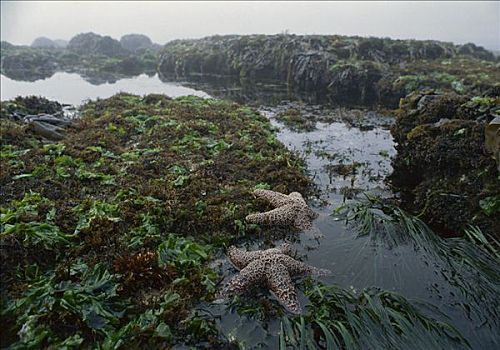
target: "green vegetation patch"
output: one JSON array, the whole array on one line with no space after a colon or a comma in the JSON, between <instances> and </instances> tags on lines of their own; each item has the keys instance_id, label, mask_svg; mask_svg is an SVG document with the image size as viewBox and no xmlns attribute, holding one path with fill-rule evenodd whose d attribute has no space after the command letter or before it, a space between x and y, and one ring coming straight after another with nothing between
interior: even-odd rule
<instances>
[{"instance_id":1,"label":"green vegetation patch","mask_svg":"<svg viewBox=\"0 0 500 350\"><path fill-rule=\"evenodd\" d=\"M80 116L60 143L48 143L34 135L20 123L2 117L0 196L0 255L2 267L1 313L2 345L14 348L84 348L88 347L117 348L121 346L165 348L176 342L205 340L214 347L224 340L205 321L188 311L201 300L212 300L218 275L206 265L218 248L246 236L264 233L255 225L246 224L243 217L262 208L255 207L250 193L256 188L269 188L282 192L298 191L307 194L310 190L310 181L305 175L303 162L277 141L269 121L252 109L233 103L190 96L173 99L160 95L138 96L120 94L108 99L88 103L81 108Z\"/></svg>"},{"instance_id":2,"label":"green vegetation patch","mask_svg":"<svg viewBox=\"0 0 500 350\"><path fill-rule=\"evenodd\" d=\"M302 132L306 132L314 130L316 127L316 121L301 114L299 110L292 108L287 109L287 110L276 115L276 119L281 122L285 124L286 126L292 130Z\"/></svg>"},{"instance_id":3,"label":"green vegetation patch","mask_svg":"<svg viewBox=\"0 0 500 350\"><path fill-rule=\"evenodd\" d=\"M278 35L213 36L200 39L174 40L165 45L159 56L157 70L162 79L190 79L197 80L201 77L230 77L239 81L244 86L249 82L278 82L286 84L288 91L305 92L310 96L340 105L397 107L399 100L411 92L431 88L462 93L481 93L498 84L499 78L498 59L490 52L473 44L457 45L450 43L434 41L398 40L371 37L367 38L332 35L297 35L282 34Z\"/></svg>"},{"instance_id":4,"label":"green vegetation patch","mask_svg":"<svg viewBox=\"0 0 500 350\"><path fill-rule=\"evenodd\" d=\"M403 297L397 293L380 290L374 287L365 289L357 296L334 285L313 284L309 279L305 286L305 294L309 297L311 304L305 316L282 317L280 327L280 349L294 348L299 349L361 349L372 348L377 349L410 347L415 349L426 348L444 348L465 349L469 348L467 342L456 329L446 322L441 322L425 315Z\"/></svg>"}]
</instances>

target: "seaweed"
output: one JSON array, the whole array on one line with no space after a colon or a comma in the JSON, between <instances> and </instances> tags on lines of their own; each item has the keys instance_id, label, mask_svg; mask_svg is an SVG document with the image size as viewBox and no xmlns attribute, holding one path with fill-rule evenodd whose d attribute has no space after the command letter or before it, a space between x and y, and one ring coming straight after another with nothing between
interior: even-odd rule
<instances>
[{"instance_id":1,"label":"seaweed","mask_svg":"<svg viewBox=\"0 0 500 350\"><path fill-rule=\"evenodd\" d=\"M191 334L199 333L202 339L204 326L190 311L196 303L213 298L218 275L206 265L216 250L239 239L257 234L268 235L271 230L244 223L244 216L259 209L251 199L253 189L261 185L282 192L300 191L306 195L313 191L302 161L278 142L269 121L253 109L233 103L190 96L172 99L158 95L142 96L119 94L107 99L92 101L81 107L80 116L59 142L48 143L23 127L20 121L1 119L12 127L2 128L1 221L0 247L2 270L2 326L7 332L1 343L13 348L40 347L110 347L119 345L165 347ZM212 333L209 343L220 344L228 342Z\"/></svg>"},{"instance_id":2,"label":"seaweed","mask_svg":"<svg viewBox=\"0 0 500 350\"><path fill-rule=\"evenodd\" d=\"M491 52L472 44L458 45L443 42L352 37L333 35L281 35L212 36L200 39L170 41L165 45L160 54L157 69L161 79L200 80L231 78L239 81L242 88L251 84L275 82L284 85L289 92L305 93L321 101L350 106L380 106L394 108L398 106L399 100L411 92L431 88L457 92L479 94L498 84L499 79L497 61Z\"/></svg>"},{"instance_id":3,"label":"seaweed","mask_svg":"<svg viewBox=\"0 0 500 350\"><path fill-rule=\"evenodd\" d=\"M460 236L469 224L478 226L486 233L498 238L498 221L494 214L497 209L496 198L500 195L495 161L487 152L484 135L486 126L493 117L500 102L498 96L475 96L459 95L454 93L442 94L430 91L425 93L413 93L401 101L401 108L391 131L397 143L397 154L393 161L394 172L390 177L391 183L401 195L402 207L420 216L437 231L446 236Z\"/></svg>"}]
</instances>

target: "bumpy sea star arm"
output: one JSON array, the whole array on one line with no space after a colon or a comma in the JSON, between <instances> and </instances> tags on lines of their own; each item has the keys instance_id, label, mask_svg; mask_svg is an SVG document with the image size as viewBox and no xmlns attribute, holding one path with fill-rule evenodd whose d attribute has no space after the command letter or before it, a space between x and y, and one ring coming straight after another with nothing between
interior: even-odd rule
<instances>
[{"instance_id":1,"label":"bumpy sea star arm","mask_svg":"<svg viewBox=\"0 0 500 350\"><path fill-rule=\"evenodd\" d=\"M312 227L312 220L310 216L303 212L299 212L294 219L294 226L299 229L302 230L310 230Z\"/></svg>"},{"instance_id":2,"label":"bumpy sea star arm","mask_svg":"<svg viewBox=\"0 0 500 350\"><path fill-rule=\"evenodd\" d=\"M228 250L227 255L229 259L236 268L240 270L247 266L251 262L260 258L265 255L280 254L284 254L291 255L291 245L287 243L283 243L281 246L260 251L244 251L233 246L229 247Z\"/></svg>"},{"instance_id":3,"label":"bumpy sea star arm","mask_svg":"<svg viewBox=\"0 0 500 350\"><path fill-rule=\"evenodd\" d=\"M245 267L252 261L258 259L262 252L258 251L248 252L237 248L234 246L228 247L227 255L232 264L239 270L243 269Z\"/></svg>"},{"instance_id":4,"label":"bumpy sea star arm","mask_svg":"<svg viewBox=\"0 0 500 350\"><path fill-rule=\"evenodd\" d=\"M286 195L281 193L269 190L258 189L253 192L253 193L256 197L261 198L269 202L272 206L277 207L279 207L285 205L290 202L290 198Z\"/></svg>"},{"instance_id":5,"label":"bumpy sea star arm","mask_svg":"<svg viewBox=\"0 0 500 350\"><path fill-rule=\"evenodd\" d=\"M269 268L266 272L266 278L269 289L272 291L280 303L286 307L290 312L298 314L302 311L298 298L296 290L289 273L284 265L280 264L276 264Z\"/></svg>"},{"instance_id":6,"label":"bumpy sea star arm","mask_svg":"<svg viewBox=\"0 0 500 350\"><path fill-rule=\"evenodd\" d=\"M259 260L255 260L250 263L244 268L240 271L238 275L234 276L218 294L219 297L230 297L230 296L242 294L253 287L263 283L265 278L265 266L263 262Z\"/></svg>"},{"instance_id":7,"label":"bumpy sea star arm","mask_svg":"<svg viewBox=\"0 0 500 350\"><path fill-rule=\"evenodd\" d=\"M281 264L285 266L290 274L290 275L294 276L309 275L315 275L322 276L331 274L331 271L324 269L320 269L309 265L297 260L285 255L281 255L280 260Z\"/></svg>"},{"instance_id":8,"label":"bumpy sea star arm","mask_svg":"<svg viewBox=\"0 0 500 350\"><path fill-rule=\"evenodd\" d=\"M298 192L292 192L287 196L293 199L299 200L303 205L307 205L302 195Z\"/></svg>"},{"instance_id":9,"label":"bumpy sea star arm","mask_svg":"<svg viewBox=\"0 0 500 350\"><path fill-rule=\"evenodd\" d=\"M283 226L288 225L294 225L294 213L292 205L285 205L267 212L261 213L251 214L246 217L246 221L252 223L258 224L277 225Z\"/></svg>"}]
</instances>

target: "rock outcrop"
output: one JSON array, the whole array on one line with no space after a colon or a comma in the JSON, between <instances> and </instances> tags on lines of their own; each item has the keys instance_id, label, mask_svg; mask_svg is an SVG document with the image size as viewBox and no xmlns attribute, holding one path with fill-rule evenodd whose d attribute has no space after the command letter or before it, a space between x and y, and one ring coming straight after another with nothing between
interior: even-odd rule
<instances>
[{"instance_id":1,"label":"rock outcrop","mask_svg":"<svg viewBox=\"0 0 500 350\"><path fill-rule=\"evenodd\" d=\"M393 161L394 171L390 178L396 190L400 192L403 207L419 215L435 229L445 235L459 236L468 225L477 225L485 232L498 237L498 218L500 207L500 187L495 160L487 149L484 136L486 127L500 109L500 95L498 90L492 90L483 96L471 97L455 94L440 94L433 92L411 94L401 102L401 108L392 132L396 142L397 155Z\"/></svg>"},{"instance_id":2,"label":"rock outcrop","mask_svg":"<svg viewBox=\"0 0 500 350\"><path fill-rule=\"evenodd\" d=\"M127 55L127 51L122 46L120 42L108 36L103 36L91 32L79 34L72 38L68 44L67 48L71 51L80 54L98 54L110 57L121 57Z\"/></svg>"},{"instance_id":3,"label":"rock outcrop","mask_svg":"<svg viewBox=\"0 0 500 350\"><path fill-rule=\"evenodd\" d=\"M44 37L38 37L32 42L31 47L36 48L57 48L58 46L54 41L48 38Z\"/></svg>"},{"instance_id":4,"label":"rock outcrop","mask_svg":"<svg viewBox=\"0 0 500 350\"><path fill-rule=\"evenodd\" d=\"M149 38L134 34L123 36L124 42L133 41L127 48L123 47L122 43L108 36L103 36L93 33L76 34L69 43L63 40L51 40L47 38L37 38L31 47L25 46L16 46L2 40L1 73L12 79L18 80L31 81L48 78L59 71L80 73L87 80L93 84L99 84L107 82L113 82L123 77L139 75L143 73L154 74L157 63L157 53L159 45L151 43ZM136 50L129 50L131 44Z\"/></svg>"},{"instance_id":5,"label":"rock outcrop","mask_svg":"<svg viewBox=\"0 0 500 350\"><path fill-rule=\"evenodd\" d=\"M343 104L369 106L379 104L389 107L397 107L400 98L422 85L437 88L466 89L470 86L476 86L476 82L464 81L465 77L460 72L448 73L455 65L445 60L467 60L480 67L479 70L498 70L495 65L493 53L469 43L462 46L435 41L395 40L390 39L335 36L262 35L237 36L229 35L190 40L176 40L166 44L161 54L158 69L160 76L164 80L179 79L190 79L202 77L232 77L241 81L256 80L263 81L272 80L287 84L288 88L297 91L321 93L333 102ZM443 70L447 74L431 75ZM414 75L423 76L419 81ZM427 76L423 74L425 70L429 71Z\"/></svg>"},{"instance_id":6,"label":"rock outcrop","mask_svg":"<svg viewBox=\"0 0 500 350\"><path fill-rule=\"evenodd\" d=\"M153 46L151 39L145 35L139 34L128 34L121 37L120 42L121 46L127 50L131 52L136 52L143 51L147 49L151 49Z\"/></svg>"}]
</instances>

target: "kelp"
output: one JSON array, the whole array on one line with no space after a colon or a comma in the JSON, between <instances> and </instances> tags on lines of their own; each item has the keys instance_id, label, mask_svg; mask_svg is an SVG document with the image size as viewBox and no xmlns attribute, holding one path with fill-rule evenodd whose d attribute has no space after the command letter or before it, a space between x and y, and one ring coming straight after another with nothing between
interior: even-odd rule
<instances>
[{"instance_id":1,"label":"kelp","mask_svg":"<svg viewBox=\"0 0 500 350\"><path fill-rule=\"evenodd\" d=\"M464 301L458 304L467 317L477 319L487 331L487 335L493 343L498 342L498 335L496 331L499 325L496 315L500 304L497 297L500 290L500 262L498 254L498 244L495 240L489 241L479 228L471 226L465 232L467 238L452 238L444 239L437 235L420 219L407 213L399 207L374 197L367 196L366 201L348 203L339 208L336 214L343 218L357 229L359 236L369 236L374 244L381 244L389 248L403 244L411 245L422 254L428 262L433 264L451 286L461 293Z\"/></svg>"},{"instance_id":2,"label":"kelp","mask_svg":"<svg viewBox=\"0 0 500 350\"><path fill-rule=\"evenodd\" d=\"M279 343L280 349L389 349L445 349L449 348L458 349L468 349L469 345L456 329L448 323L428 316L408 300L396 293L382 290L374 287L363 290L357 297L335 285L314 284L310 280L306 282L305 293L311 302L305 315L293 317L282 317L280 322ZM437 312L430 305L423 305Z\"/></svg>"}]
</instances>

